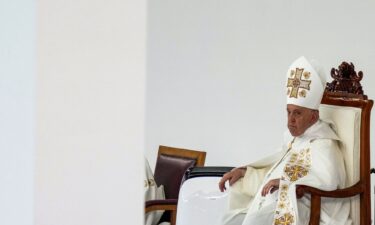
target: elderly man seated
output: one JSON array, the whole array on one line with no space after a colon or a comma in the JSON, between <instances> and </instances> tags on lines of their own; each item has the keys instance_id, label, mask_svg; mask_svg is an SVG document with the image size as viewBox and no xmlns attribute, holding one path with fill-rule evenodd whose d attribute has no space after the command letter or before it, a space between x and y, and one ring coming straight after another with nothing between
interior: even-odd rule
<instances>
[{"instance_id":1,"label":"elderly man seated","mask_svg":"<svg viewBox=\"0 0 375 225\"><path fill-rule=\"evenodd\" d=\"M230 196L230 209L224 217L223 224L228 225L285 225L294 224L301 225L308 224L310 211L310 200L308 194L297 200L296 195L296 185L302 184L325 190L332 190L344 187L346 178L343 158L338 147L339 139L333 129L333 125L319 119L319 107L325 87L325 79L321 70L316 64L309 62L305 57L300 57L290 67L287 74L287 100L288 130L285 135L285 142L280 152L244 167L236 168L223 176L219 184L220 191L226 190L225 184L228 180L231 187ZM351 224L349 217L349 201L340 199L322 199L321 219L320 225L338 225Z\"/></svg>"}]
</instances>

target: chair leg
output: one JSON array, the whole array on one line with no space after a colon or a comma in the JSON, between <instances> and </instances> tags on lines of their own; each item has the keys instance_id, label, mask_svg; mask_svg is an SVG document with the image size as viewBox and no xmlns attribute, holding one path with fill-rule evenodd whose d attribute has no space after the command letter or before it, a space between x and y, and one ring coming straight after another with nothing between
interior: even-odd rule
<instances>
[{"instance_id":1,"label":"chair leg","mask_svg":"<svg viewBox=\"0 0 375 225\"><path fill-rule=\"evenodd\" d=\"M176 225L176 210L172 210L171 213L171 225Z\"/></svg>"},{"instance_id":2,"label":"chair leg","mask_svg":"<svg viewBox=\"0 0 375 225\"><path fill-rule=\"evenodd\" d=\"M311 203L310 220L309 225L319 225L320 223L320 218L321 204L321 200L320 196L312 194L311 195Z\"/></svg>"}]
</instances>

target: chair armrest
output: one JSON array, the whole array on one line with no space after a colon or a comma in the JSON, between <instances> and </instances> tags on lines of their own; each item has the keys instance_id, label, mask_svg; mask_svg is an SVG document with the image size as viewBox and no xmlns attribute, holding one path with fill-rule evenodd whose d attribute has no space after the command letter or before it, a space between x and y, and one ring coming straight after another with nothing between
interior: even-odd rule
<instances>
[{"instance_id":1,"label":"chair armrest","mask_svg":"<svg viewBox=\"0 0 375 225\"><path fill-rule=\"evenodd\" d=\"M310 193L310 194L322 197L339 198L345 198L354 196L363 192L364 188L363 184L361 182L357 182L356 184L347 188L342 189L338 189L331 191L324 191L319 189L304 185L297 185L296 190L298 199L299 198L300 198L306 193Z\"/></svg>"},{"instance_id":2,"label":"chair armrest","mask_svg":"<svg viewBox=\"0 0 375 225\"><path fill-rule=\"evenodd\" d=\"M363 193L364 189L364 186L362 182L359 182L354 185L350 187L343 189L339 189L331 191L325 191L315 188L309 186L301 185L297 185L296 190L296 192L297 198L301 198L305 193L310 193L311 195L310 221L308 225L319 225L320 221L321 201L321 197L340 198L345 198L355 196L355 195Z\"/></svg>"},{"instance_id":3,"label":"chair armrest","mask_svg":"<svg viewBox=\"0 0 375 225\"><path fill-rule=\"evenodd\" d=\"M176 223L176 219L177 205L178 199L166 199L164 200L154 200L146 201L145 204L145 213L147 213L153 211L160 210L171 211L171 225L175 225Z\"/></svg>"},{"instance_id":4,"label":"chair armrest","mask_svg":"<svg viewBox=\"0 0 375 225\"><path fill-rule=\"evenodd\" d=\"M231 171L234 167L228 167L210 166L207 166L203 167L192 167L187 170L184 177L184 180L187 180L191 178L198 177L203 177L201 176L210 177L220 177L224 175L227 172Z\"/></svg>"},{"instance_id":5,"label":"chair armrest","mask_svg":"<svg viewBox=\"0 0 375 225\"><path fill-rule=\"evenodd\" d=\"M173 211L177 209L177 203L178 199L167 199L163 200L150 200L145 202L145 212L147 213L151 211L160 210L162 210Z\"/></svg>"}]
</instances>

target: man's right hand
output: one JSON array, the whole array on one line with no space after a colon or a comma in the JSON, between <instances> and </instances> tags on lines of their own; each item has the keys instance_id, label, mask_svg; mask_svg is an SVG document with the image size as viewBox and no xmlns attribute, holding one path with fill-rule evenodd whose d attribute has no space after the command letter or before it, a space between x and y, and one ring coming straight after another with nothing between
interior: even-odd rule
<instances>
[{"instance_id":1,"label":"man's right hand","mask_svg":"<svg viewBox=\"0 0 375 225\"><path fill-rule=\"evenodd\" d=\"M246 172L246 168L242 167L238 167L240 168L236 168L229 172L225 173L219 183L219 188L221 192L225 191L226 189L225 185L226 181L229 181L229 185L231 186L238 180L244 176Z\"/></svg>"}]
</instances>

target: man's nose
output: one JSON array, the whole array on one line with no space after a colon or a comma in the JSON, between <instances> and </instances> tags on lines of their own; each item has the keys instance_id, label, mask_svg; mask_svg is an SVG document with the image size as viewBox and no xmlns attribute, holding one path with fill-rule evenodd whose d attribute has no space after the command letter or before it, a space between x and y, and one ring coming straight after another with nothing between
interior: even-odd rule
<instances>
[{"instance_id":1,"label":"man's nose","mask_svg":"<svg viewBox=\"0 0 375 225\"><path fill-rule=\"evenodd\" d=\"M292 115L288 115L288 122L294 123L295 121L295 117Z\"/></svg>"}]
</instances>

